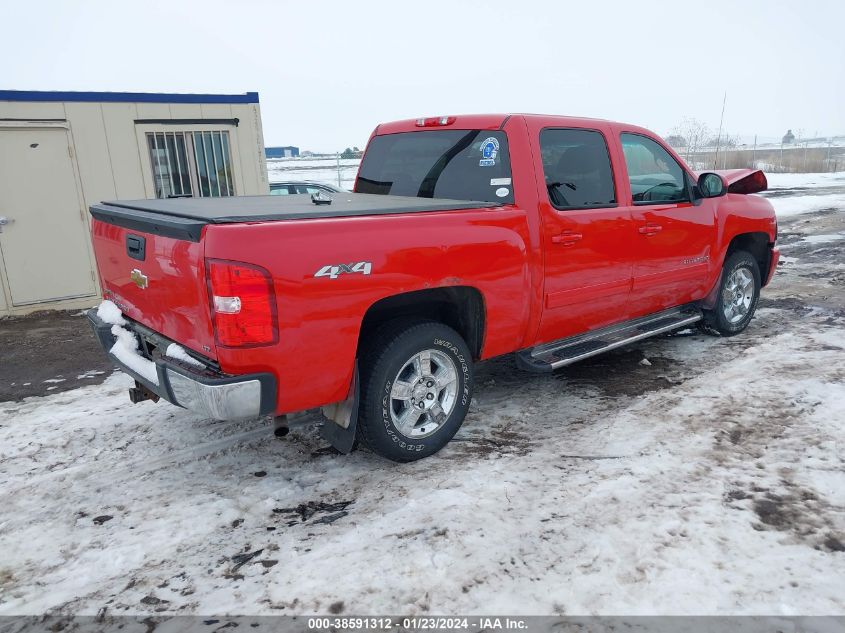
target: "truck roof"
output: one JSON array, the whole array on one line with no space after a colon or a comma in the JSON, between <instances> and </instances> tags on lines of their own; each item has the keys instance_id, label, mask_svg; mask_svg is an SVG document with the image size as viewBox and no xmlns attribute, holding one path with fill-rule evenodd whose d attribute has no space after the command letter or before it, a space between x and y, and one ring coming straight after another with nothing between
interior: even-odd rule
<instances>
[{"instance_id":1,"label":"truck roof","mask_svg":"<svg viewBox=\"0 0 845 633\"><path fill-rule=\"evenodd\" d=\"M411 131L438 129L501 129L509 118L515 116L542 121L555 125L577 127L589 127L599 122L607 123L611 122L603 119L581 117L525 113L493 113L491 114L468 114L454 115L455 121L446 127L421 127L417 125L418 118L401 120L380 124L376 129L375 134L388 134Z\"/></svg>"}]
</instances>

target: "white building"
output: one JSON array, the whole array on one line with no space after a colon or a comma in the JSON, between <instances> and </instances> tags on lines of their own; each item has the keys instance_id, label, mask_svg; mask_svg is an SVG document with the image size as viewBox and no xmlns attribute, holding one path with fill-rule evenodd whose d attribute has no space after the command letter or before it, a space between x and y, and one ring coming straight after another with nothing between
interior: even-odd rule
<instances>
[{"instance_id":1,"label":"white building","mask_svg":"<svg viewBox=\"0 0 845 633\"><path fill-rule=\"evenodd\" d=\"M46 308L79 308L94 305L99 291L90 239L89 205L105 200L187 196L266 195L268 187L258 93L239 95L0 91L0 315L20 314Z\"/></svg>"}]
</instances>

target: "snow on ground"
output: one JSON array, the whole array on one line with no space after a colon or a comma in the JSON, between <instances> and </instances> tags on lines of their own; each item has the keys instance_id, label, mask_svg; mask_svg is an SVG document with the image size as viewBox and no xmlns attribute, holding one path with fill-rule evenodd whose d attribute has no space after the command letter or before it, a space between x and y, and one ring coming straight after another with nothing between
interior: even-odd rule
<instances>
[{"instance_id":1,"label":"snow on ground","mask_svg":"<svg viewBox=\"0 0 845 633\"><path fill-rule=\"evenodd\" d=\"M72 613L77 614L201 613L205 614L382 613L639 614L845 614L845 257L842 240L817 243L807 237L845 231L845 206L830 212L808 212L781 221L782 249L788 261L769 288L747 333L723 340L692 332L652 340L545 376L518 372L511 356L478 365L475 398L465 424L452 443L436 457L405 466L386 462L363 450L341 457L328 449L313 426L304 423L283 440L274 439L268 421L215 422L162 403L130 405L125 392L132 382L120 373L97 385L0 407L0 614Z\"/></svg>"},{"instance_id":2,"label":"snow on ground","mask_svg":"<svg viewBox=\"0 0 845 633\"><path fill-rule=\"evenodd\" d=\"M802 187L817 187L836 186L845 187L845 172L818 173L766 173L766 178L770 189L778 189Z\"/></svg>"},{"instance_id":3,"label":"snow on ground","mask_svg":"<svg viewBox=\"0 0 845 633\"><path fill-rule=\"evenodd\" d=\"M321 182L351 190L354 184L360 159L340 159L338 167L338 161L334 158L327 159L323 158L318 159L306 157L302 158L282 159L271 159L267 161L269 182L291 181L295 182L307 180Z\"/></svg>"},{"instance_id":4,"label":"snow on ground","mask_svg":"<svg viewBox=\"0 0 845 633\"><path fill-rule=\"evenodd\" d=\"M822 211L826 209L840 209L845 208L845 172L833 173L781 174L766 174L768 185L768 190L764 195L772 199L779 217L785 217L798 214Z\"/></svg>"},{"instance_id":5,"label":"snow on ground","mask_svg":"<svg viewBox=\"0 0 845 633\"><path fill-rule=\"evenodd\" d=\"M845 193L834 195L806 195L798 197L790 197L778 198L772 203L775 205L777 212L779 218L800 214L822 211L828 209L842 209L845 205Z\"/></svg>"}]
</instances>

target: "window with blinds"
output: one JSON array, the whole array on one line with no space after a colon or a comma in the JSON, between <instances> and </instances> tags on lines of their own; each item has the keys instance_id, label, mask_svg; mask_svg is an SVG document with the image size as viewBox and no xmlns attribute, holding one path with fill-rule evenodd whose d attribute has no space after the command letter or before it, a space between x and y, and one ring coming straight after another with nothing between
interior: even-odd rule
<instances>
[{"instance_id":1,"label":"window with blinds","mask_svg":"<svg viewBox=\"0 0 845 633\"><path fill-rule=\"evenodd\" d=\"M195 132L148 132L147 137L157 198L186 197L218 197L235 195L231 161L229 131L197 131Z\"/></svg>"}]
</instances>

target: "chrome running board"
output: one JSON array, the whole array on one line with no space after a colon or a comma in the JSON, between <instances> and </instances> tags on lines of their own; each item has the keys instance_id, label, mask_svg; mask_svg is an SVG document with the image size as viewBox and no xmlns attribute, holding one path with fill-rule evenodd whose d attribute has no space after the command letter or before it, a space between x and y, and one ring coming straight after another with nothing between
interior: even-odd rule
<instances>
[{"instance_id":1,"label":"chrome running board","mask_svg":"<svg viewBox=\"0 0 845 633\"><path fill-rule=\"evenodd\" d=\"M526 349L517 353L517 363L521 369L537 372L548 372L598 354L630 344L638 341L692 324L702 319L702 314L698 306L686 305L659 312L604 328Z\"/></svg>"}]
</instances>

